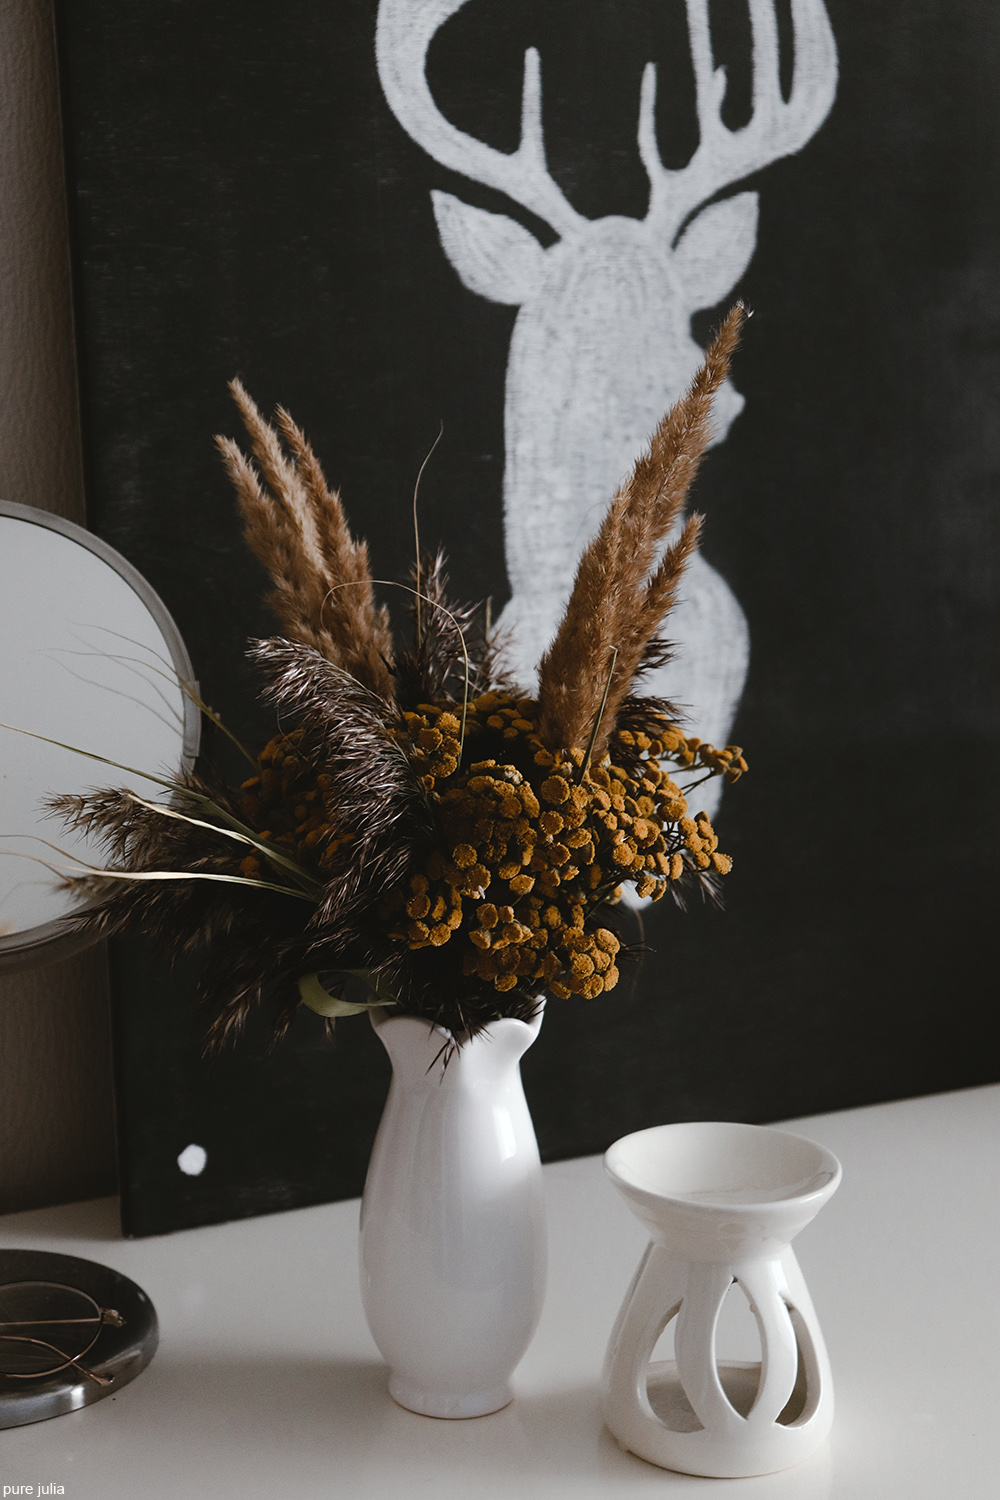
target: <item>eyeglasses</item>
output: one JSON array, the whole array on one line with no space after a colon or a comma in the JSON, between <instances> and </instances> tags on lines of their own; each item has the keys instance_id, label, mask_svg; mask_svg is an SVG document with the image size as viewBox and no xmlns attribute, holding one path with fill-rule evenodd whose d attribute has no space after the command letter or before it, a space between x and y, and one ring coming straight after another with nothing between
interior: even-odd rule
<instances>
[{"instance_id":1,"label":"eyeglasses","mask_svg":"<svg viewBox=\"0 0 1000 1500\"><path fill-rule=\"evenodd\" d=\"M87 1368L81 1363L93 1350L106 1326L122 1328L126 1321L117 1310L101 1306L93 1297L77 1288L53 1282L21 1281L0 1285L0 1376L18 1380L41 1379L71 1368L103 1387L112 1384L111 1379Z\"/></svg>"}]
</instances>

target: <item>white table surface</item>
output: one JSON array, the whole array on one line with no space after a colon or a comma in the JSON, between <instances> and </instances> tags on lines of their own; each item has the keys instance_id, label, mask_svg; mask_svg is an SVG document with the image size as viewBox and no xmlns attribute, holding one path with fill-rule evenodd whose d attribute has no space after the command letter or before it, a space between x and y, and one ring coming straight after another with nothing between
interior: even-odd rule
<instances>
[{"instance_id":1,"label":"white table surface","mask_svg":"<svg viewBox=\"0 0 1000 1500\"><path fill-rule=\"evenodd\" d=\"M384 1371L362 1316L356 1269L356 1200L130 1243L119 1238L114 1199L0 1218L0 1245L60 1251L101 1261L136 1279L151 1296L160 1317L161 1345L150 1367L117 1395L76 1413L0 1433L0 1486L61 1484L69 1500L224 1500L431 1497L435 1500L623 1500L723 1495L729 1500L990 1500L1000 1496L1000 1085L815 1117L791 1125L834 1150L845 1167L842 1189L795 1243L832 1355L837 1401L834 1435L811 1460L782 1474L748 1480L700 1480L659 1470L620 1450L600 1420L597 1385L606 1336L644 1245L644 1234L591 1158L546 1167L551 1247L549 1290L541 1327L515 1377L516 1399L504 1412L459 1423L423 1418L398 1408L386 1394Z\"/></svg>"}]
</instances>

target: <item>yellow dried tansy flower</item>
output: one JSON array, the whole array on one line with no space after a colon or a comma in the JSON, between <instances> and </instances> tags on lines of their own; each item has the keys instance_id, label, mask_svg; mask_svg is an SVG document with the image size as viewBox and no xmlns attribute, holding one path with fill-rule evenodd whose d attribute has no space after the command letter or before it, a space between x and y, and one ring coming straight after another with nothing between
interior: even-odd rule
<instances>
[{"instance_id":1,"label":"yellow dried tansy flower","mask_svg":"<svg viewBox=\"0 0 1000 1500\"><path fill-rule=\"evenodd\" d=\"M477 956L477 972L481 978L491 980L495 978L500 971L496 959L491 952L480 952Z\"/></svg>"},{"instance_id":2,"label":"yellow dried tansy flower","mask_svg":"<svg viewBox=\"0 0 1000 1500\"><path fill-rule=\"evenodd\" d=\"M427 894L432 930L443 947L442 926L459 946L461 971L497 988L545 986L553 993L600 993L618 980L613 953L586 930L596 905L620 898L619 878L629 878L642 896L662 896L668 878L680 879L704 861L718 874L727 873L727 857L717 855L717 839L707 819L690 820L683 792L654 757L720 770L735 763L733 757L688 739L663 720L658 734L627 728L612 737L613 753L584 773L582 750L554 752L536 737L536 704L494 693L469 703L464 767L458 767L460 721L451 709L422 704L420 715L406 718L415 770L431 779L430 792L452 859L428 856L424 868L433 885L443 880L452 908L443 915L440 889ZM509 901L481 902L492 879ZM463 894L480 902L475 915L460 908ZM477 743L487 750L491 734L496 753L473 759ZM424 911L414 887L407 906ZM428 942L417 927L414 947ZM687 856L680 855L679 840L690 844ZM300 837L323 824L314 819Z\"/></svg>"},{"instance_id":3,"label":"yellow dried tansy flower","mask_svg":"<svg viewBox=\"0 0 1000 1500\"><path fill-rule=\"evenodd\" d=\"M540 811L540 806L537 796L529 783L525 782L520 786L518 794L520 798L523 810L529 820L537 818Z\"/></svg>"},{"instance_id":4,"label":"yellow dried tansy flower","mask_svg":"<svg viewBox=\"0 0 1000 1500\"><path fill-rule=\"evenodd\" d=\"M568 782L564 776L555 774L545 779L540 788L540 794L543 800L557 806L567 801L570 795Z\"/></svg>"}]
</instances>

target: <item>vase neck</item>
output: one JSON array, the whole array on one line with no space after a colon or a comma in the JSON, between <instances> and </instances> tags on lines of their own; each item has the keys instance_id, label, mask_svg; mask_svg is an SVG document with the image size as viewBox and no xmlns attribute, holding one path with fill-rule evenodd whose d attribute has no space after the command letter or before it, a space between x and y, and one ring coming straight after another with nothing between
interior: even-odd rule
<instances>
[{"instance_id":1,"label":"vase neck","mask_svg":"<svg viewBox=\"0 0 1000 1500\"><path fill-rule=\"evenodd\" d=\"M472 1036L460 1037L419 1017L395 1015L388 1009L377 1009L370 1012L372 1024L392 1061L394 1076L409 1086L463 1087L490 1081L500 1082L517 1070L520 1059L538 1035L542 1019L542 1006L530 1023L507 1016L494 1021Z\"/></svg>"}]
</instances>

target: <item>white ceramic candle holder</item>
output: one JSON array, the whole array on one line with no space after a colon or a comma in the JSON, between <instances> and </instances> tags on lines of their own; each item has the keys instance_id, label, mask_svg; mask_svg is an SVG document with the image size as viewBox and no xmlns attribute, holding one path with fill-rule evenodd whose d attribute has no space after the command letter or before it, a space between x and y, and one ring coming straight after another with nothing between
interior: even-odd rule
<instances>
[{"instance_id":1,"label":"white ceramic candle holder","mask_svg":"<svg viewBox=\"0 0 1000 1500\"><path fill-rule=\"evenodd\" d=\"M779 1471L805 1459L825 1440L833 1419L833 1393L828 1359L816 1315L790 1243L834 1193L842 1171L833 1153L802 1137L763 1127L721 1122L666 1125L619 1139L604 1156L609 1176L652 1237L612 1332L603 1373L603 1410L607 1425L624 1448L661 1467L704 1476L743 1477ZM761 1353L759 1362L718 1360L715 1339L723 1301L735 1281L743 1289L757 1324ZM674 1318L675 1360L651 1362L655 1344Z\"/></svg>"}]
</instances>

